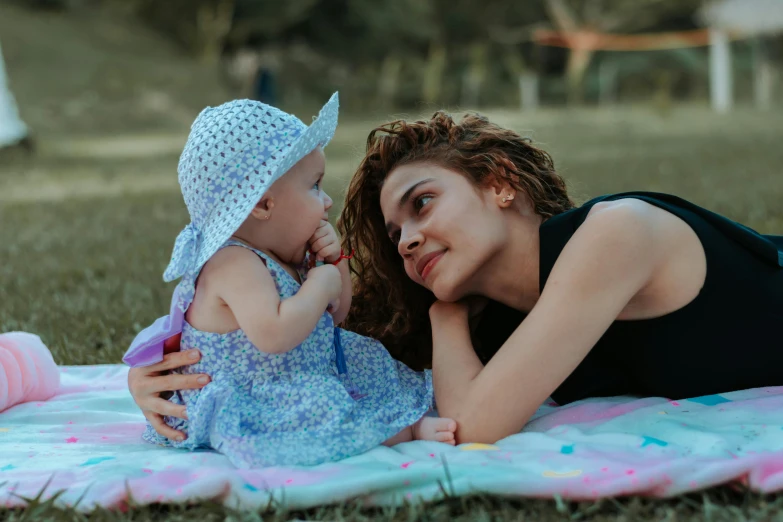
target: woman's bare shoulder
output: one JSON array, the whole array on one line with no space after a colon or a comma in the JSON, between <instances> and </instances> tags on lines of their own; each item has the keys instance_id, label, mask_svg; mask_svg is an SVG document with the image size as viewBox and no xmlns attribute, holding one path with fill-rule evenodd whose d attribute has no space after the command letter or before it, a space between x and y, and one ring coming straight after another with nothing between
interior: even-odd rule
<instances>
[{"instance_id":1,"label":"woman's bare shoulder","mask_svg":"<svg viewBox=\"0 0 783 522\"><path fill-rule=\"evenodd\" d=\"M576 231L563 252L564 256L570 253L584 254L584 251L605 250L609 253L615 254L626 251L636 251L649 248L654 244L661 225L661 214L666 212L643 201L629 198L595 204L589 211L584 221Z\"/></svg>"},{"instance_id":2,"label":"woman's bare shoulder","mask_svg":"<svg viewBox=\"0 0 783 522\"><path fill-rule=\"evenodd\" d=\"M617 200L597 203L589 210L584 222L575 233L575 237L581 233L598 236L606 234L610 234L621 240L616 247L651 250L665 249L680 242L683 235L693 236L690 226L677 216L666 210L644 201L632 197Z\"/></svg>"},{"instance_id":3,"label":"woman's bare shoulder","mask_svg":"<svg viewBox=\"0 0 783 522\"><path fill-rule=\"evenodd\" d=\"M609 215L613 219L621 219L625 218L640 219L653 219L660 213L667 213L666 211L642 200L634 198L624 198L610 201L604 201L594 204L587 213L587 220L600 215Z\"/></svg>"},{"instance_id":4,"label":"woman's bare shoulder","mask_svg":"<svg viewBox=\"0 0 783 522\"><path fill-rule=\"evenodd\" d=\"M635 226L646 225L651 228L665 226L674 221L682 221L677 217L666 210L648 202L634 198L624 198L615 200L599 202L592 206L588 212L585 221L592 220L603 225L614 225L620 227L624 225Z\"/></svg>"}]
</instances>

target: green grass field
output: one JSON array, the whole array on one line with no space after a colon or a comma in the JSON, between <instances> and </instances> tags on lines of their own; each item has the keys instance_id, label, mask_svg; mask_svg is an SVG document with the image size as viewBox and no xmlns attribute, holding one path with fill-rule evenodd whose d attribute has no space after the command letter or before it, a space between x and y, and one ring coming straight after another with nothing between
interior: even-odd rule
<instances>
[{"instance_id":1,"label":"green grass field","mask_svg":"<svg viewBox=\"0 0 783 522\"><path fill-rule=\"evenodd\" d=\"M43 137L39 156L29 159L18 153L0 155L0 331L23 330L39 334L51 349L58 364L117 363L132 338L144 326L167 311L172 287L160 280L177 233L188 220L176 183L177 148L185 136L135 137ZM489 117L528 135L552 154L577 201L608 192L643 190L672 192L766 233L783 233L783 118L741 110L722 118L697 107L683 107L662 115L646 108L605 111L543 111L527 117L513 112L492 112ZM629 499L577 505L538 500L506 500L495 498L451 499L441 503L369 512L353 504L293 514L268 514L269 519L363 520L369 518L392 520L520 520L527 519L656 520L783 520L783 496L768 498L719 487L707 493L668 501ZM356 120L342 124L334 143L327 149L327 189L338 202L361 154L366 134L377 121ZM93 520L257 520L260 514L234 513L216 506L205 504L187 507L151 507L135 509L126 514L95 512ZM24 510L0 511L0 520L82 520L79 514L41 505Z\"/></svg>"}]
</instances>

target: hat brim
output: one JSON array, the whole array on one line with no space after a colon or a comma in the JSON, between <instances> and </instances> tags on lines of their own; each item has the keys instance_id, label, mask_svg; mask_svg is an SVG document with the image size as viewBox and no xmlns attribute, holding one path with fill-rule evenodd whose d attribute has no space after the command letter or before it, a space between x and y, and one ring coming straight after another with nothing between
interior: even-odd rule
<instances>
[{"instance_id":1,"label":"hat brim","mask_svg":"<svg viewBox=\"0 0 783 522\"><path fill-rule=\"evenodd\" d=\"M237 230L250 214L252 210L270 187L299 161L318 147L325 147L332 139L336 130L339 108L339 100L338 93L334 93L320 111L317 117L312 123L296 140L276 164L270 165L271 175L265 178L263 183L258 183L257 189L244 192L242 199L237 201L237 209L224 219L214 218L207 220L207 224L201 232L202 238L197 249L195 270L199 270ZM209 241L203 240L209 237Z\"/></svg>"}]
</instances>

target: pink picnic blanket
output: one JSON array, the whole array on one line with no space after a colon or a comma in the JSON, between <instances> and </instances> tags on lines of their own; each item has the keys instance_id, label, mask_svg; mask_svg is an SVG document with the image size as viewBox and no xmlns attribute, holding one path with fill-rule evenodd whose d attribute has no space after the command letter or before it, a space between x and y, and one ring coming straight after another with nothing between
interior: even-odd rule
<instances>
[{"instance_id":1,"label":"pink picnic blanket","mask_svg":"<svg viewBox=\"0 0 783 522\"><path fill-rule=\"evenodd\" d=\"M592 399L561 407L546 403L522 432L491 445L469 444L454 447L434 442L414 441L391 448L381 447L344 461L313 467L281 467L238 471L220 454L210 451L190 452L148 445L140 439L145 420L127 392L125 365L60 367L62 382L57 395L48 400L21 403L0 414L0 505L21 506L44 490L43 499L65 489L56 504L73 505L86 512L97 506L124 507L131 495L136 503L175 502L214 499L236 508L261 508L275 502L297 509L361 497L371 506L481 492L492 494L583 499L633 494L667 497L739 479L761 493L783 490L783 387L757 389L676 401L658 398L623 397Z\"/></svg>"}]
</instances>

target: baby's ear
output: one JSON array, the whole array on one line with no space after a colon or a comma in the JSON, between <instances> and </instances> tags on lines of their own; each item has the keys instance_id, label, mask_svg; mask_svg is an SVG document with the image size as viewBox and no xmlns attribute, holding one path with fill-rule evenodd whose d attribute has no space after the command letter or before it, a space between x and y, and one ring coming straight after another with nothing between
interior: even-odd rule
<instances>
[{"instance_id":1,"label":"baby's ear","mask_svg":"<svg viewBox=\"0 0 783 522\"><path fill-rule=\"evenodd\" d=\"M257 203L251 211L251 216L257 219L262 220L268 220L270 217L274 206L274 202L272 198L268 196L265 196Z\"/></svg>"}]
</instances>

